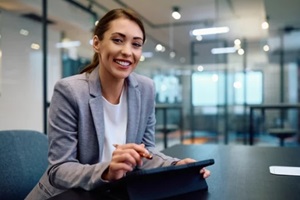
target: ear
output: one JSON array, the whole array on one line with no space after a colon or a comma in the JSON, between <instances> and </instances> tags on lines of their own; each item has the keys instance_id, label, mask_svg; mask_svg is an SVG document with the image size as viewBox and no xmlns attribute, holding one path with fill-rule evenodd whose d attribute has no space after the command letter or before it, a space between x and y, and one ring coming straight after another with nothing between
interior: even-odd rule
<instances>
[{"instance_id":1,"label":"ear","mask_svg":"<svg viewBox=\"0 0 300 200\"><path fill-rule=\"evenodd\" d=\"M93 38L93 48L96 53L99 53L100 51L100 43L101 43L97 35L94 35Z\"/></svg>"}]
</instances>

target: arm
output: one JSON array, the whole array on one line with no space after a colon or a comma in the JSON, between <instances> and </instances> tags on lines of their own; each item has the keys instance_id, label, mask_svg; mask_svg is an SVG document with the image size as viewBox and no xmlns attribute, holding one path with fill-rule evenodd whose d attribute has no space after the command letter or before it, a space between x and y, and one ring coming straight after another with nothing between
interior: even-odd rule
<instances>
[{"instance_id":1,"label":"arm","mask_svg":"<svg viewBox=\"0 0 300 200\"><path fill-rule=\"evenodd\" d=\"M48 173L50 183L54 186L61 189L76 188L82 188L86 190L92 189L106 182L101 179L101 175L107 167L109 163L81 164L78 159L78 136L78 117L79 107L74 92L68 82L63 80L58 82L55 87L53 96L49 112L49 131L48 135L49 139L49 153L48 158L50 166Z\"/></svg>"}]
</instances>

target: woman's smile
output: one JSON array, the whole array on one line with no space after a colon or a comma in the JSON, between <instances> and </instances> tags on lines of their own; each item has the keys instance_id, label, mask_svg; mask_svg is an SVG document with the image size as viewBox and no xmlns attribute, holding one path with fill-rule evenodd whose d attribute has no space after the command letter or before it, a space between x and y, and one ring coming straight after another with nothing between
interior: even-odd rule
<instances>
[{"instance_id":1,"label":"woman's smile","mask_svg":"<svg viewBox=\"0 0 300 200\"><path fill-rule=\"evenodd\" d=\"M132 63L130 61L126 61L117 59L114 59L114 63L115 62L120 65L121 65L122 68L128 68Z\"/></svg>"}]
</instances>

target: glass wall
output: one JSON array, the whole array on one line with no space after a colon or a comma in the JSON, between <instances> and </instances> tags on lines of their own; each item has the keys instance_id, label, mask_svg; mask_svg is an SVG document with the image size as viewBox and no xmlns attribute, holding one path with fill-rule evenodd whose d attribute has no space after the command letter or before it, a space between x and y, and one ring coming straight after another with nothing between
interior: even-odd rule
<instances>
[{"instance_id":1,"label":"glass wall","mask_svg":"<svg viewBox=\"0 0 300 200\"><path fill-rule=\"evenodd\" d=\"M150 55L149 50L153 49L158 42L149 36L144 47L143 58L135 71L154 80L157 94L156 99L157 105L180 105L182 109L182 119L177 111L173 111L168 116L169 121L177 123L181 118L186 139L191 136L197 137L206 136L214 138L213 142L220 143L245 143L249 132L249 106L258 104L299 103L299 97L299 45L292 49L279 48L282 40L287 41L289 37L294 37L299 31L295 30L294 34L278 35L271 35L263 40L252 40L242 39L238 41L229 35L226 40L216 37L212 40L198 41L192 38L189 44L190 48L190 58L178 58L175 53L154 51ZM0 104L0 129L31 129L43 131L43 34L41 18L42 0L22 0L14 3L21 7L23 11L11 10L0 3ZM47 28L47 102L51 101L54 85L58 79L78 73L82 67L89 63L93 55L93 50L90 42L96 20L110 9L116 7L116 2L101 7L101 3L96 3L91 10L90 1L48 1L47 12L49 20ZM265 135L269 127L276 127L281 120L289 127L299 130L298 111L293 109L285 112L283 120L278 110L267 111L263 117L260 112L254 112L256 136ZM227 47L238 42L240 47L230 54L212 54L213 47ZM174 36L175 32L180 26L170 28L167 32ZM265 47L268 40L276 44L273 49ZM161 123L162 117L158 117L158 123Z\"/></svg>"},{"instance_id":2,"label":"glass wall","mask_svg":"<svg viewBox=\"0 0 300 200\"><path fill-rule=\"evenodd\" d=\"M42 41L42 27L40 22L34 21L22 15L2 10L0 22L1 47L1 60L2 68L0 83L1 81L0 114L0 129L31 129L43 131L43 64ZM48 100L50 100L54 83L60 78L61 64L60 52L52 45L60 41L60 33L56 31L49 29L48 36L48 42L49 46L47 55L48 59L48 93Z\"/></svg>"},{"instance_id":3,"label":"glass wall","mask_svg":"<svg viewBox=\"0 0 300 200\"><path fill-rule=\"evenodd\" d=\"M0 24L0 72L0 88L1 93L0 100L0 130L9 129L33 129L44 133L44 122L43 118L44 108L44 97L43 93L46 87L46 100L49 104L52 96L55 82L64 77L77 73L85 65L89 62L93 52L90 44L91 32L94 25L94 20L92 15L72 5L66 1L47 1L47 12L48 18L47 22L46 35L47 54L44 57L43 45L43 40L44 36L42 19L43 17L41 0L36 0L32 1L24 0L25 1L12 3L9 7L9 2L3 2L1 11ZM46 59L46 85L44 82L44 58ZM84 43L78 40L84 35L86 39ZM10 8L18 8L11 12Z\"/></svg>"}]
</instances>

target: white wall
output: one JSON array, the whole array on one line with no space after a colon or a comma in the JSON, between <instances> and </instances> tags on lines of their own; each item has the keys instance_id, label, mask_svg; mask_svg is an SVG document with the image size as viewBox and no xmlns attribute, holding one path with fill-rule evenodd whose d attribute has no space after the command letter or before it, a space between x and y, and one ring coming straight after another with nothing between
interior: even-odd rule
<instances>
[{"instance_id":1,"label":"white wall","mask_svg":"<svg viewBox=\"0 0 300 200\"><path fill-rule=\"evenodd\" d=\"M43 83L42 76L43 72L42 53L42 25L43 24L26 19L14 14L3 11L1 13L0 29L1 39L0 48L2 52L2 58L1 62L2 68L2 72L0 78L0 82L2 82L2 90L0 98L0 130L11 129L31 129L43 132ZM54 44L60 40L60 34L59 32L48 29L48 101L51 97L54 83L61 77L61 61L59 49L56 49ZM40 50L35 50L31 49L31 45L33 42L40 45ZM29 31L29 36L20 35L20 29L25 29Z\"/></svg>"}]
</instances>

